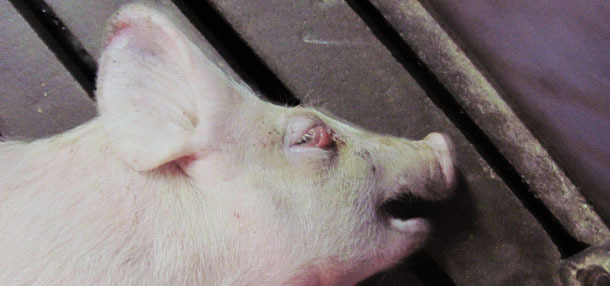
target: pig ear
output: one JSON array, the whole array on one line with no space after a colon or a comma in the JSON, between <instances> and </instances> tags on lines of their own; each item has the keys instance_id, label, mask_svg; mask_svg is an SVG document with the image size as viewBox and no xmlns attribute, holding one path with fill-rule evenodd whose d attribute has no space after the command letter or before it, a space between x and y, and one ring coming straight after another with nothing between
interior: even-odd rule
<instances>
[{"instance_id":1,"label":"pig ear","mask_svg":"<svg viewBox=\"0 0 610 286\"><path fill-rule=\"evenodd\" d=\"M137 4L127 6L114 15L107 27L97 84L97 92L99 112L104 121L105 130L109 137L116 152L133 168L141 171L154 169L166 163L190 154L201 147L211 137L218 120L217 113L225 107L224 101L235 94L228 78L214 65L163 15L145 6Z\"/></svg>"}]
</instances>

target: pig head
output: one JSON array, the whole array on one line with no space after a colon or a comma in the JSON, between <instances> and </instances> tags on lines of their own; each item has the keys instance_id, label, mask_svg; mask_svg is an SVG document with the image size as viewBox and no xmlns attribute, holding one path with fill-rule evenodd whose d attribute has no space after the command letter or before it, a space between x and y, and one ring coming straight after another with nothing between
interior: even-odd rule
<instances>
[{"instance_id":1,"label":"pig head","mask_svg":"<svg viewBox=\"0 0 610 286\"><path fill-rule=\"evenodd\" d=\"M311 108L276 106L258 99L249 89L233 82L208 59L161 13L141 5L128 5L110 20L101 58L97 92L99 116L80 127L61 135L28 143L0 142L0 285L27 284L52 285L64 284L261 285L352 285L372 274L390 266L420 246L427 236L430 226L421 211L430 202L449 196L454 179L451 144L444 135L433 133L419 141L376 135L332 118ZM397 215L386 206L398 203L404 208L402 217Z\"/></svg>"}]
</instances>

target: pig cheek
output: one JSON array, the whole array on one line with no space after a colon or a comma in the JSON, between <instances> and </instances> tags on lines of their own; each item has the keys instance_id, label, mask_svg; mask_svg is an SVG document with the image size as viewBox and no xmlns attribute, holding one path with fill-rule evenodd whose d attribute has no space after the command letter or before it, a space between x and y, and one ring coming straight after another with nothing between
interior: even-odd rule
<instances>
[{"instance_id":1,"label":"pig cheek","mask_svg":"<svg viewBox=\"0 0 610 286\"><path fill-rule=\"evenodd\" d=\"M259 142L257 145L262 148L264 149L271 148L277 145L277 140L278 134L277 136L278 131L269 131Z\"/></svg>"}]
</instances>

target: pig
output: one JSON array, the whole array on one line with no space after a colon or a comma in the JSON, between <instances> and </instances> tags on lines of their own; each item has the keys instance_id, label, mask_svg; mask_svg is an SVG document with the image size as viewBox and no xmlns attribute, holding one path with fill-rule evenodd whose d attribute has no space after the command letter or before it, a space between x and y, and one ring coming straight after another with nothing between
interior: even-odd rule
<instances>
[{"instance_id":1,"label":"pig","mask_svg":"<svg viewBox=\"0 0 610 286\"><path fill-rule=\"evenodd\" d=\"M421 209L450 195L455 181L454 155L449 137L435 132L418 141L379 135L360 129L312 108L301 106L291 108L271 104L260 99L248 88L235 82L215 65L161 12L140 3L122 7L109 21L99 64L97 84L98 115L90 121L63 134L30 142L0 142L0 285L352 285L381 270L388 268L421 246L429 235L431 226ZM395 215L387 206L398 203L403 207L402 216Z\"/></svg>"}]
</instances>

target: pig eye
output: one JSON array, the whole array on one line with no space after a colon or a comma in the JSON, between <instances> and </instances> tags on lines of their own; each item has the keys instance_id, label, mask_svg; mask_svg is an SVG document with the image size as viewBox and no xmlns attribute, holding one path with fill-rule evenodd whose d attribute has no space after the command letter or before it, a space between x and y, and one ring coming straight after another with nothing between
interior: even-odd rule
<instances>
[{"instance_id":1,"label":"pig eye","mask_svg":"<svg viewBox=\"0 0 610 286\"><path fill-rule=\"evenodd\" d=\"M298 140L293 145L298 145L306 147L313 147L320 148L324 149L330 147L334 142L331 131L329 131L326 127L322 126L316 126L311 128Z\"/></svg>"}]
</instances>

